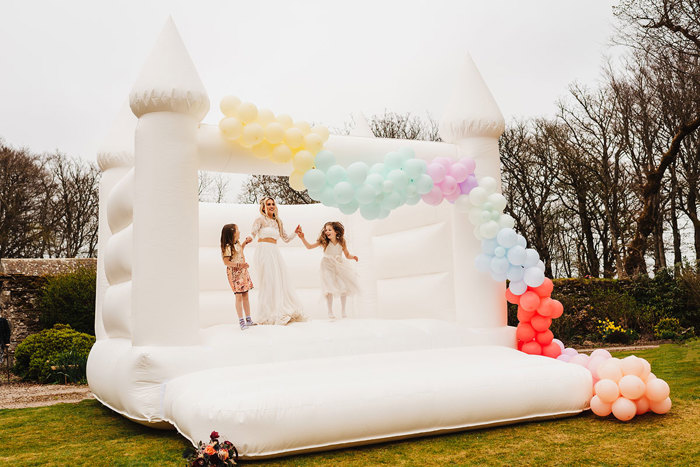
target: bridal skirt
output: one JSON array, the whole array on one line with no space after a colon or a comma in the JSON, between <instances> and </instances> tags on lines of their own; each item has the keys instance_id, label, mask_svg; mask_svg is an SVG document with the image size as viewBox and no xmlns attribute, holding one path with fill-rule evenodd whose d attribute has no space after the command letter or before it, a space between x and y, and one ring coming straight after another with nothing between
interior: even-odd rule
<instances>
[{"instance_id":1,"label":"bridal skirt","mask_svg":"<svg viewBox=\"0 0 700 467\"><path fill-rule=\"evenodd\" d=\"M262 324L272 324L285 325L294 321L305 321L301 303L292 285L286 265L276 244L258 241L252 267L252 271L258 291L257 299L258 303L256 320Z\"/></svg>"}]
</instances>

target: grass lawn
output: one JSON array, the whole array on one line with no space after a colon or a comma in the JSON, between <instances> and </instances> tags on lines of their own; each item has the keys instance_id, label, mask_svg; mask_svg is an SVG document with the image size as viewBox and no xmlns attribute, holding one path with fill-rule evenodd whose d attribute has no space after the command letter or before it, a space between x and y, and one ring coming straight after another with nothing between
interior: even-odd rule
<instances>
[{"instance_id":1,"label":"grass lawn","mask_svg":"<svg viewBox=\"0 0 700 467\"><path fill-rule=\"evenodd\" d=\"M667 344L657 349L631 352L618 352L614 356L622 357L633 353L650 361L654 374L670 383L673 407L668 415L647 414L626 423L596 417L588 411L576 417L466 432L286 458L265 462L243 462L252 465L449 465L494 464L524 465L575 464L613 465L617 464L700 465L700 339L684 345ZM183 465L181 454L187 444L186 440L174 432L156 431L131 422L91 400L75 404L62 404L39 408L0 410L0 465Z\"/></svg>"}]
</instances>

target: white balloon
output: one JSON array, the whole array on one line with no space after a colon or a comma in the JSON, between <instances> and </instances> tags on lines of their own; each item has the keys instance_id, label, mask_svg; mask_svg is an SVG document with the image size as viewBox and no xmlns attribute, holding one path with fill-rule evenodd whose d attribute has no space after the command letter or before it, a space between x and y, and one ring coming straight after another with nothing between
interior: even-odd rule
<instances>
[{"instance_id":1,"label":"white balloon","mask_svg":"<svg viewBox=\"0 0 700 467\"><path fill-rule=\"evenodd\" d=\"M487 200L492 204L492 209L501 212L506 206L507 202L505 197L500 193L493 193L488 196Z\"/></svg>"},{"instance_id":2,"label":"white balloon","mask_svg":"<svg viewBox=\"0 0 700 467\"><path fill-rule=\"evenodd\" d=\"M528 268L536 266L538 261L539 261L539 255L536 250L532 249L533 248L529 248L527 249L526 250L526 258L522 265L527 268Z\"/></svg>"},{"instance_id":3,"label":"white balloon","mask_svg":"<svg viewBox=\"0 0 700 467\"><path fill-rule=\"evenodd\" d=\"M542 271L544 272L546 268L544 262L541 260L540 260L535 267L536 267Z\"/></svg>"},{"instance_id":4,"label":"white balloon","mask_svg":"<svg viewBox=\"0 0 700 467\"><path fill-rule=\"evenodd\" d=\"M524 277L523 279L526 284L531 287L539 287L544 281L544 274L541 270L536 267L530 267L525 269Z\"/></svg>"},{"instance_id":5,"label":"white balloon","mask_svg":"<svg viewBox=\"0 0 700 467\"><path fill-rule=\"evenodd\" d=\"M510 263L514 265L521 266L525 262L526 258L526 249L519 245L514 245L513 247L509 248L507 253L507 257Z\"/></svg>"},{"instance_id":6,"label":"white balloon","mask_svg":"<svg viewBox=\"0 0 700 467\"><path fill-rule=\"evenodd\" d=\"M498 231L497 237L498 243L504 248L508 249L516 245L517 239L517 233L512 229L508 228L504 228Z\"/></svg>"},{"instance_id":7,"label":"white balloon","mask_svg":"<svg viewBox=\"0 0 700 467\"><path fill-rule=\"evenodd\" d=\"M489 195L483 187L476 187L471 190L468 196L469 196L469 200L473 206L479 206L483 204L486 200Z\"/></svg>"},{"instance_id":8,"label":"white balloon","mask_svg":"<svg viewBox=\"0 0 700 467\"><path fill-rule=\"evenodd\" d=\"M523 236L519 234L517 240L517 245L521 246L522 248L526 248L527 246L527 242L524 236Z\"/></svg>"},{"instance_id":9,"label":"white balloon","mask_svg":"<svg viewBox=\"0 0 700 467\"><path fill-rule=\"evenodd\" d=\"M527 283L526 285L524 281L511 281L508 288L515 296L522 295L527 289Z\"/></svg>"},{"instance_id":10,"label":"white balloon","mask_svg":"<svg viewBox=\"0 0 700 467\"><path fill-rule=\"evenodd\" d=\"M469 213L469 217L471 224L475 224L472 219L471 214L471 210L472 206L467 195L460 195L455 201L454 205L458 212L465 213Z\"/></svg>"},{"instance_id":11,"label":"white balloon","mask_svg":"<svg viewBox=\"0 0 700 467\"><path fill-rule=\"evenodd\" d=\"M490 221L485 223L480 226L480 232L483 238L495 238L497 234L499 229L499 224L494 221Z\"/></svg>"},{"instance_id":12,"label":"white balloon","mask_svg":"<svg viewBox=\"0 0 700 467\"><path fill-rule=\"evenodd\" d=\"M513 217L507 214L501 214L498 220L499 224L502 228L510 228L512 229L515 225L515 221Z\"/></svg>"},{"instance_id":13,"label":"white balloon","mask_svg":"<svg viewBox=\"0 0 700 467\"><path fill-rule=\"evenodd\" d=\"M478 187L484 188L487 194L495 193L498 187L498 183L494 178L490 177L484 177L478 180Z\"/></svg>"},{"instance_id":14,"label":"white balloon","mask_svg":"<svg viewBox=\"0 0 700 467\"><path fill-rule=\"evenodd\" d=\"M518 282L523 280L525 270L520 266L510 266L507 272L507 277L509 281L514 282Z\"/></svg>"}]
</instances>

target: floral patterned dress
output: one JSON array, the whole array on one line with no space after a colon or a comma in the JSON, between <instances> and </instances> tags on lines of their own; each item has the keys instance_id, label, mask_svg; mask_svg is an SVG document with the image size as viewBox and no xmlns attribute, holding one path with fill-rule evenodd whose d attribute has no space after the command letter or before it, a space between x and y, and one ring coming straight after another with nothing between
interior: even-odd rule
<instances>
[{"instance_id":1,"label":"floral patterned dress","mask_svg":"<svg viewBox=\"0 0 700 467\"><path fill-rule=\"evenodd\" d=\"M242 248L240 251L234 247L233 252L231 246L227 245L222 255L224 257L230 257L230 260L236 264L234 267L227 266L227 275L230 287L235 294L245 293L253 288L253 284L249 275L248 268Z\"/></svg>"}]
</instances>

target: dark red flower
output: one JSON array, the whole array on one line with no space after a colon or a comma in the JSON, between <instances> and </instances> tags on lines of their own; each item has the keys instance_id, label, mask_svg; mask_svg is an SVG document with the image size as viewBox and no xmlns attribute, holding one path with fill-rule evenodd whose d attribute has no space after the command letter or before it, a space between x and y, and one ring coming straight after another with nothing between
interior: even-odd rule
<instances>
[{"instance_id":1,"label":"dark red flower","mask_svg":"<svg viewBox=\"0 0 700 467\"><path fill-rule=\"evenodd\" d=\"M219 437L219 433L216 431L212 431L210 435L210 438L213 439L218 439Z\"/></svg>"}]
</instances>

